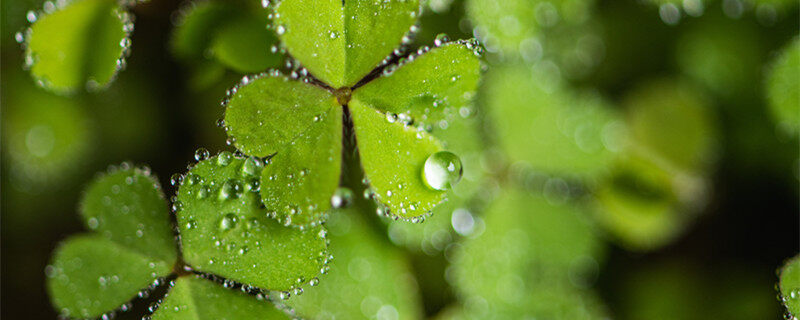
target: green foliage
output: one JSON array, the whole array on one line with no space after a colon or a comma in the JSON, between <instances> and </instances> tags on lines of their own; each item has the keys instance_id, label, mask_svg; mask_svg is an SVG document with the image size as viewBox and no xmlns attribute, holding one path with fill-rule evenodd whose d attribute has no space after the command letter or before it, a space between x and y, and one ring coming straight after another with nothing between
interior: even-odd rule
<instances>
[{"instance_id":1,"label":"green foliage","mask_svg":"<svg viewBox=\"0 0 800 320\"><path fill-rule=\"evenodd\" d=\"M166 204L157 181L144 170L124 165L93 182L85 194L81 206L81 213L88 228L97 234L73 237L57 250L48 273L48 289L54 303L64 316L79 317L96 317L121 306L133 298L136 293L170 272L177 259L177 252L170 227Z\"/></svg>"},{"instance_id":2,"label":"green foliage","mask_svg":"<svg viewBox=\"0 0 800 320\"><path fill-rule=\"evenodd\" d=\"M368 203L363 200L357 200L353 208L334 211L326 224L331 242L331 252L335 258L331 263L329 272L321 278L318 286L310 288L300 296L293 298L286 303L295 309L297 315L311 319L351 319L368 318L419 319L422 312L418 297L418 292L407 258L403 253L386 242L385 237L370 226L369 219L374 219Z\"/></svg>"},{"instance_id":3,"label":"green foliage","mask_svg":"<svg viewBox=\"0 0 800 320\"><path fill-rule=\"evenodd\" d=\"M631 135L631 143L635 153L657 164L670 172L681 172L696 173L703 172L715 158L716 146L716 130L709 103L705 95L682 82L662 79L641 84L626 96L624 103L628 109L628 119Z\"/></svg>"},{"instance_id":4,"label":"green foliage","mask_svg":"<svg viewBox=\"0 0 800 320\"><path fill-rule=\"evenodd\" d=\"M243 158L233 157L228 153L222 153L218 156L198 162L189 172L180 185L175 206L184 260L196 270L213 273L235 281L265 289L280 291L291 290L318 275L328 259L325 231L321 227L309 228L303 231L281 225L262 207L259 195L259 179L263 165L255 158Z\"/></svg>"},{"instance_id":5,"label":"green foliage","mask_svg":"<svg viewBox=\"0 0 800 320\"><path fill-rule=\"evenodd\" d=\"M38 16L33 15L29 20L33 23L25 35L26 65L38 83L49 90L60 93L67 93L85 87L91 91L106 87L114 78L117 72L122 68L130 43L130 36L133 26L127 13L114 0L76 0L54 10L54 12Z\"/></svg>"},{"instance_id":6,"label":"green foliage","mask_svg":"<svg viewBox=\"0 0 800 320\"><path fill-rule=\"evenodd\" d=\"M399 65L381 66L381 59L391 53L415 19L418 4L413 1L376 3L370 2L308 2L291 0L281 2L276 6L277 31L288 51L305 66L288 78L273 70L267 75L243 78L241 85L231 90L225 117L226 130L234 144L245 153L261 157L274 154L272 160L275 164L264 171L264 179L276 184L262 187L263 202L284 224L302 227L321 223L330 207L328 199L336 189L340 163L336 156L342 146L333 146L338 137L336 119L340 113L332 111L341 104L351 114L361 162L375 199L387 205L381 212L408 219L415 219L427 213L442 201L444 194L426 185L423 167L429 157L442 149L440 142L427 132L434 130L432 121L444 130L458 113L471 114L469 103L474 95L479 77L478 49L473 42L446 43L440 40L434 49L425 48L403 59ZM365 24L372 20L391 27L383 33L367 36ZM382 76L365 84L350 88L376 67L384 67ZM292 81L309 72L325 83L320 89L313 80ZM305 15L314 15L314 23L307 23ZM334 133L321 136L313 130ZM337 12L348 18L340 22ZM399 96L393 92L404 87ZM408 25L397 23L411 19ZM348 87L334 90L345 83Z\"/></svg>"},{"instance_id":7,"label":"green foliage","mask_svg":"<svg viewBox=\"0 0 800 320\"><path fill-rule=\"evenodd\" d=\"M259 72L270 67L278 66L282 60L282 56L277 50L273 51L271 47L276 46L277 39L273 32L265 28L269 22L265 10L243 1L209 1L193 3L183 10L180 18L171 40L171 47L174 55L191 66L206 63L216 66L220 64L241 73Z\"/></svg>"},{"instance_id":8,"label":"green foliage","mask_svg":"<svg viewBox=\"0 0 800 320\"><path fill-rule=\"evenodd\" d=\"M268 302L261 301L253 298L244 293L235 291L225 288L209 280L203 279L197 276L179 277L150 319L155 320L185 319L190 320L220 320L251 319L255 318L267 320L280 319L291 319L288 315L277 309Z\"/></svg>"},{"instance_id":9,"label":"green foliage","mask_svg":"<svg viewBox=\"0 0 800 320\"><path fill-rule=\"evenodd\" d=\"M276 30L283 44L291 55L298 60L317 78L334 88L351 87L381 63L383 59L390 55L415 22L420 9L418 0L386 1L352 1L342 2L338 0L286 0L279 3L276 9Z\"/></svg>"},{"instance_id":10,"label":"green foliage","mask_svg":"<svg viewBox=\"0 0 800 320\"><path fill-rule=\"evenodd\" d=\"M800 257L797 256L787 261L779 272L779 291L782 302L793 319L796 319L799 314L800 316Z\"/></svg>"},{"instance_id":11,"label":"green foliage","mask_svg":"<svg viewBox=\"0 0 800 320\"><path fill-rule=\"evenodd\" d=\"M683 73L705 85L716 93L726 97L739 98L745 97L759 86L752 86L752 80L758 78L761 71L762 50L761 41L754 25L744 23L717 15L708 17L693 24L678 40L675 50L675 57L678 66Z\"/></svg>"},{"instance_id":12,"label":"green foliage","mask_svg":"<svg viewBox=\"0 0 800 320\"><path fill-rule=\"evenodd\" d=\"M626 152L616 159L610 174L600 182L595 194L595 205L597 220L627 248L637 250L650 250L663 246L676 238L707 201L707 189L708 169L715 161L717 138L713 120L706 97L682 82L662 79L643 84L629 92L624 101L627 111L627 125L630 133Z\"/></svg>"},{"instance_id":13,"label":"green foliage","mask_svg":"<svg viewBox=\"0 0 800 320\"><path fill-rule=\"evenodd\" d=\"M523 66L512 65L498 68L488 74L482 92L483 96L482 101L493 121L500 147L513 163L520 162L534 170L554 174L584 178L593 178L604 173L608 166L614 158L614 152L622 149L624 128L617 114L600 98L589 95L580 96L569 91L559 84L553 83L543 70L531 70Z\"/></svg>"},{"instance_id":14,"label":"green foliage","mask_svg":"<svg viewBox=\"0 0 800 320\"><path fill-rule=\"evenodd\" d=\"M26 189L34 189L45 184L56 185L72 176L89 156L89 152L93 149L96 138L87 112L78 101L48 93L39 89L20 71L3 69L2 86L2 101L3 107L2 130L2 149L11 166L7 174L11 176L18 185Z\"/></svg>"},{"instance_id":15,"label":"green foliage","mask_svg":"<svg viewBox=\"0 0 800 320\"><path fill-rule=\"evenodd\" d=\"M800 131L800 89L800 75L797 74L800 69L800 40L796 39L787 45L773 63L767 81L767 96L773 117L779 124L782 129L796 136Z\"/></svg>"},{"instance_id":16,"label":"green foliage","mask_svg":"<svg viewBox=\"0 0 800 320\"><path fill-rule=\"evenodd\" d=\"M478 319L500 319L534 317L549 317L561 319L576 318L602 318L604 312L589 292L585 292L582 287L604 254L599 241L579 206L561 203L545 197L507 188L485 211L485 230L466 240L453 259L453 283L460 294L470 317Z\"/></svg>"},{"instance_id":17,"label":"green foliage","mask_svg":"<svg viewBox=\"0 0 800 320\"><path fill-rule=\"evenodd\" d=\"M519 57L527 54L526 50L537 38L542 36L542 31L553 27L558 24L574 24L586 20L594 1L590 0L560 0L556 1L526 0L513 0L500 2L489 0L468 0L466 4L467 14L476 27L477 34L487 47L500 50L504 54L510 57Z\"/></svg>"}]
</instances>

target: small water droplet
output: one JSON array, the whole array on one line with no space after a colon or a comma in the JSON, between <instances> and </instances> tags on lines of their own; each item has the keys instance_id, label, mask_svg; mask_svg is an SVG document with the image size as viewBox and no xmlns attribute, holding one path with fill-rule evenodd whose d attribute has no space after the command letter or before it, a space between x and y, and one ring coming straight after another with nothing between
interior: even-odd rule
<instances>
[{"instance_id":1,"label":"small water droplet","mask_svg":"<svg viewBox=\"0 0 800 320\"><path fill-rule=\"evenodd\" d=\"M200 161L204 160L208 158L210 154L208 150L204 148L198 148L195 152L195 153L194 157L196 161Z\"/></svg>"}]
</instances>

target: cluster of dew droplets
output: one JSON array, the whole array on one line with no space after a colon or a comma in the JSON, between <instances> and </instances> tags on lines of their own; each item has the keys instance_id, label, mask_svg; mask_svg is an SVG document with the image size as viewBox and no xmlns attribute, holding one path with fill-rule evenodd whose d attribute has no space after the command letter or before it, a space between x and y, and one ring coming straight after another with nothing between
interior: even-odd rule
<instances>
[{"instance_id":1,"label":"cluster of dew droplets","mask_svg":"<svg viewBox=\"0 0 800 320\"><path fill-rule=\"evenodd\" d=\"M224 151L212 157L207 149L200 148L196 150L194 158L197 162L209 160L218 167L223 168L232 165L234 159L243 160L239 170L241 179L229 179L217 187L213 181L208 183L203 177L190 172L186 174L174 174L169 181L175 186L186 185L199 187L193 196L200 200L207 199L214 201L223 201L239 199L247 192L260 193L260 173L268 162L255 157L249 157L239 152L233 153ZM242 230L242 236L246 238L250 232L258 232L262 225L256 217L244 220L232 212L221 212L219 218L215 224L219 232L223 234L237 230ZM287 299L292 295L299 295L303 293L302 285L307 283L311 286L318 286L319 280L316 276L308 281L300 276L288 291L279 292L278 296L282 299ZM228 288L239 288L243 291L258 296L266 296L266 292L254 287L219 278L213 275L203 275L208 278L219 282ZM247 254L250 250L246 245L238 246L234 243L227 243L213 235L212 239L214 246L226 252L235 252L241 255ZM319 258L322 263L320 273L325 274L330 269L329 264L334 257L326 250L318 252ZM180 201L174 196L172 208L175 214L179 214L183 207ZM190 218L183 226L187 232L197 228L197 222ZM330 241L327 237L327 231L322 227L317 235L320 239L324 239L327 248ZM336 193L342 197L341 203L345 205L351 202L346 191L340 191ZM275 219L274 214L267 212L265 217ZM262 244L257 240L254 245L259 248ZM263 209L263 204L259 199L259 205ZM209 263L215 263L213 259Z\"/></svg>"}]
</instances>

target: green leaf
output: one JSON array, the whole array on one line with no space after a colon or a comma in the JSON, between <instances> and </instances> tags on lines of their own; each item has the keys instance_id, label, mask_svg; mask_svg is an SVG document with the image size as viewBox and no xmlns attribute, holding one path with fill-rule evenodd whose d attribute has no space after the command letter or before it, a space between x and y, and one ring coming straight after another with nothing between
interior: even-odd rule
<instances>
[{"instance_id":1,"label":"green leaf","mask_svg":"<svg viewBox=\"0 0 800 320\"><path fill-rule=\"evenodd\" d=\"M221 63L240 73L259 72L271 67L275 67L279 65L282 59L280 54L271 52L271 46L278 41L272 32L266 29L266 20L247 15L230 22L220 28L211 43L210 50Z\"/></svg>"},{"instance_id":2,"label":"green leaf","mask_svg":"<svg viewBox=\"0 0 800 320\"><path fill-rule=\"evenodd\" d=\"M113 79L119 69L117 61L123 59L130 41L129 34L133 27L128 14L121 9L115 0L76 0L50 14L44 15L34 22L26 38L26 61L34 78L46 88L54 92L65 93L84 87L93 90L107 86Z\"/></svg>"},{"instance_id":3,"label":"green leaf","mask_svg":"<svg viewBox=\"0 0 800 320\"><path fill-rule=\"evenodd\" d=\"M368 220L374 215L362 199L358 199L351 209L334 211L326 224L329 228L328 236L331 240L331 251L335 258L331 263L329 272L321 277L318 286L309 288L301 295L288 300L287 304L295 309L298 316L314 319L369 319L385 315L394 319L420 319L422 315L422 308L412 269L405 255L386 241L384 236L371 227Z\"/></svg>"},{"instance_id":4,"label":"green leaf","mask_svg":"<svg viewBox=\"0 0 800 320\"><path fill-rule=\"evenodd\" d=\"M675 62L681 72L723 97L734 100L749 99L758 94L759 86L753 85L754 79L761 79L763 75L764 41L757 24L740 23L718 12L715 14L708 14L703 19L699 19L693 24L687 24L688 28L681 32L674 47Z\"/></svg>"},{"instance_id":5,"label":"green leaf","mask_svg":"<svg viewBox=\"0 0 800 320\"><path fill-rule=\"evenodd\" d=\"M277 39L273 32L267 29L269 22L263 8L252 8L239 1L208 1L199 3L193 3L190 7L183 9L170 43L173 54L193 66L207 59L213 59L229 68L241 73L260 72L270 67L277 67L283 58L279 52L272 52L271 47L277 43Z\"/></svg>"},{"instance_id":6,"label":"green leaf","mask_svg":"<svg viewBox=\"0 0 800 320\"><path fill-rule=\"evenodd\" d=\"M614 153L621 148L620 135L622 124L619 118L603 100L595 95L579 95L566 89L540 70L531 71L528 67L520 65L497 68L490 72L482 89L483 103L492 121L500 146L511 162L520 162L537 171L560 175L573 176L588 179L604 174L614 157Z\"/></svg>"},{"instance_id":7,"label":"green leaf","mask_svg":"<svg viewBox=\"0 0 800 320\"><path fill-rule=\"evenodd\" d=\"M347 1L333 0L282 0L276 8L276 30L282 42L292 56L298 60L317 78L334 88L349 87L354 85L376 67L400 45L402 39L416 21L420 9L419 0L372 1L368 0Z\"/></svg>"},{"instance_id":8,"label":"green leaf","mask_svg":"<svg viewBox=\"0 0 800 320\"><path fill-rule=\"evenodd\" d=\"M478 58L465 43L449 43L416 57L412 61L399 65L397 70L391 73L386 72L380 77L371 81L353 92L354 98L369 106L384 112L409 115L415 122L428 123L441 120L446 115L458 115L462 108L468 108L468 112L480 78L480 63Z\"/></svg>"},{"instance_id":9,"label":"green leaf","mask_svg":"<svg viewBox=\"0 0 800 320\"><path fill-rule=\"evenodd\" d=\"M792 316L797 317L800 313L800 256L796 256L785 263L779 274L780 279L779 286L782 302Z\"/></svg>"},{"instance_id":10,"label":"green leaf","mask_svg":"<svg viewBox=\"0 0 800 320\"><path fill-rule=\"evenodd\" d=\"M422 173L423 167L428 157L442 149L438 141L424 131L396 122L390 123L384 114L366 106L357 99L352 99L349 104L351 115L353 120L361 163L376 200L386 205L392 214L406 219L421 216L433 209L444 197L444 192L429 188L423 180Z\"/></svg>"},{"instance_id":11,"label":"green leaf","mask_svg":"<svg viewBox=\"0 0 800 320\"><path fill-rule=\"evenodd\" d=\"M223 153L218 156L197 163L182 181L177 194L177 218L185 261L195 270L215 274L235 281L264 289L282 291L294 288L318 275L328 257L326 241L322 227L308 228L304 231L283 226L268 216L268 211L263 208L258 192L261 169L260 161L254 158L232 158L229 153Z\"/></svg>"},{"instance_id":12,"label":"green leaf","mask_svg":"<svg viewBox=\"0 0 800 320\"><path fill-rule=\"evenodd\" d=\"M796 136L800 131L800 88L800 76L797 71L800 70L800 40L796 39L785 47L780 55L773 63L767 82L767 96L773 117L779 122L781 128L788 132L792 133Z\"/></svg>"},{"instance_id":13,"label":"green leaf","mask_svg":"<svg viewBox=\"0 0 800 320\"><path fill-rule=\"evenodd\" d=\"M716 148L716 131L708 100L703 94L687 84L671 80L663 79L642 84L627 95L624 103L628 111L628 121L631 134L632 151L671 172L702 173L714 160Z\"/></svg>"},{"instance_id":14,"label":"green leaf","mask_svg":"<svg viewBox=\"0 0 800 320\"><path fill-rule=\"evenodd\" d=\"M505 54L513 57L524 55L526 48L530 48L532 42L536 42L537 36L541 38L541 32L558 24L570 24L579 23L588 19L594 0L557 0L553 1L533 0L506 0L499 2L492 0L467 0L466 5L466 12L476 29L476 33L488 47L501 50Z\"/></svg>"},{"instance_id":15,"label":"green leaf","mask_svg":"<svg viewBox=\"0 0 800 320\"><path fill-rule=\"evenodd\" d=\"M652 162L637 157L628 157L620 160L609 178L601 182L594 193L596 214L597 221L617 240L630 250L650 250L661 247L677 238L684 230L694 213L687 204L682 202L675 189L693 197L705 195L703 181L686 175L674 176Z\"/></svg>"},{"instance_id":16,"label":"green leaf","mask_svg":"<svg viewBox=\"0 0 800 320\"><path fill-rule=\"evenodd\" d=\"M88 228L102 235L106 238L143 255L171 264L177 259L177 252L166 202L157 180L147 172L137 168L128 168L126 163L122 168L111 172L93 182L88 188L80 204L80 212Z\"/></svg>"},{"instance_id":17,"label":"green leaf","mask_svg":"<svg viewBox=\"0 0 800 320\"><path fill-rule=\"evenodd\" d=\"M585 281L598 266L603 254L601 243L595 235L592 226L583 218L581 208L571 204L562 204L553 199L516 190L503 190L498 198L484 211L485 230L480 230L469 236L453 258L452 273L454 285L472 316L476 318L487 318L518 319L527 316L562 319L602 318L602 308L593 296L575 285ZM476 302L486 303L484 308L477 308Z\"/></svg>"},{"instance_id":18,"label":"green leaf","mask_svg":"<svg viewBox=\"0 0 800 320\"><path fill-rule=\"evenodd\" d=\"M316 119L314 124L270 159L270 163L262 172L261 194L263 203L267 209L274 212L278 221L285 225L306 226L319 224L326 218L331 205L331 197L339 185L342 157L342 108L334 107Z\"/></svg>"},{"instance_id":19,"label":"green leaf","mask_svg":"<svg viewBox=\"0 0 800 320\"><path fill-rule=\"evenodd\" d=\"M185 9L181 12L181 16L178 20L170 42L172 53L180 59L191 60L200 60L204 58L211 43L214 39L213 35L225 22L229 22L239 15L237 8L232 2L214 1L207 1L203 2L195 2L189 7Z\"/></svg>"},{"instance_id":20,"label":"green leaf","mask_svg":"<svg viewBox=\"0 0 800 320\"><path fill-rule=\"evenodd\" d=\"M56 250L51 266L47 267L47 289L56 308L64 317L94 318L118 308L134 298L139 291L153 284L157 278L166 276L171 270L171 262L159 260L100 235L81 235L70 238Z\"/></svg>"},{"instance_id":21,"label":"green leaf","mask_svg":"<svg viewBox=\"0 0 800 320\"><path fill-rule=\"evenodd\" d=\"M151 317L152 320L162 320L179 319L194 320L259 319L269 320L274 319L291 319L288 315L278 309L271 302L261 300L238 291L227 288L211 281L194 276L187 276L176 279L172 287Z\"/></svg>"},{"instance_id":22,"label":"green leaf","mask_svg":"<svg viewBox=\"0 0 800 320\"><path fill-rule=\"evenodd\" d=\"M316 123L313 119L321 117L335 107L339 107L335 98L331 93L323 89L298 81L292 81L286 76L276 77L269 76L251 80L247 78L249 82L238 88L227 103L225 115L226 130L238 149L246 154L263 157L273 154L299 137Z\"/></svg>"}]
</instances>

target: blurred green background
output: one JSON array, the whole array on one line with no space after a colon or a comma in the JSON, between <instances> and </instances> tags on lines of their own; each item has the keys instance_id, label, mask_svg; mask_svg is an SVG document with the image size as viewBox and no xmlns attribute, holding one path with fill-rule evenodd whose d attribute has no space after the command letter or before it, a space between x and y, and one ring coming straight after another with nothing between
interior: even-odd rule
<instances>
[{"instance_id":1,"label":"blurred green background","mask_svg":"<svg viewBox=\"0 0 800 320\"><path fill-rule=\"evenodd\" d=\"M388 272L373 281L384 281L396 267L418 295L403 298L404 310L420 310L414 314L400 314L400 318L465 319L777 319L785 312L777 298L775 269L798 252L799 231L800 125L800 52L798 2L794 0L644 0L428 0L414 46L432 45L438 34L447 33L450 39L477 37L485 44L485 73L474 110L459 110L461 117L439 136L464 160L465 180L423 225L383 221L369 215L375 223L332 221L331 232L342 239L341 257L357 270L366 263L357 257L387 254L372 270ZM132 52L125 69L106 91L61 96L42 90L22 68L24 56L14 34L27 26L26 12L43 7L39 0L8 0L1 2L2 24L0 91L2 122L1 248L2 316L8 319L51 319L57 317L45 292L44 269L57 242L82 229L75 210L82 188L109 165L127 161L151 166L169 195L174 192L168 181L171 174L184 171L198 146L214 151L228 150L225 133L214 124L223 114L218 103L243 74L283 65L267 53L274 37L265 31L266 17L253 13L254 1L208 1L196 6L171 0L156 0L136 5ZM340 318L372 317L369 297L356 295L334 302L320 298L320 319L347 308ZM375 239L371 247L347 240L351 226ZM352 285L354 280L331 274L338 288ZM397 319L395 314L376 311L379 319Z\"/></svg>"}]
</instances>

